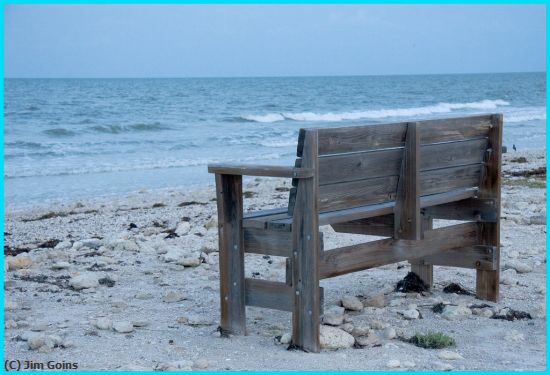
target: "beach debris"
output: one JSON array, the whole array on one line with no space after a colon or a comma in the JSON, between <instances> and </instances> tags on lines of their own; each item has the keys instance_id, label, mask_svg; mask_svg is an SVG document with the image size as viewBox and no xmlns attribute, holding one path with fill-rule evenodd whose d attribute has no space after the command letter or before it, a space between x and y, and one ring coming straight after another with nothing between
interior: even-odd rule
<instances>
[{"instance_id":1,"label":"beach debris","mask_svg":"<svg viewBox=\"0 0 550 375\"><path fill-rule=\"evenodd\" d=\"M128 230L137 229L138 227L135 223L131 222L128 227Z\"/></svg>"},{"instance_id":2,"label":"beach debris","mask_svg":"<svg viewBox=\"0 0 550 375\"><path fill-rule=\"evenodd\" d=\"M446 293L452 294L452 293L456 294L465 295L475 295L475 293L469 291L464 288L459 284L455 283L451 283L449 284L443 288L443 292Z\"/></svg>"},{"instance_id":3,"label":"beach debris","mask_svg":"<svg viewBox=\"0 0 550 375\"><path fill-rule=\"evenodd\" d=\"M341 302L342 305L345 309L353 311L360 311L364 308L362 303L357 297L349 295L346 295L342 297Z\"/></svg>"},{"instance_id":4,"label":"beach debris","mask_svg":"<svg viewBox=\"0 0 550 375\"><path fill-rule=\"evenodd\" d=\"M51 239L37 245L37 248L54 248L62 241L58 239Z\"/></svg>"},{"instance_id":5,"label":"beach debris","mask_svg":"<svg viewBox=\"0 0 550 375\"><path fill-rule=\"evenodd\" d=\"M472 311L467 307L462 305L456 306L450 305L446 305L441 314L442 317L448 320L460 320L465 318L471 315Z\"/></svg>"},{"instance_id":6,"label":"beach debris","mask_svg":"<svg viewBox=\"0 0 550 375\"><path fill-rule=\"evenodd\" d=\"M8 256L10 257L6 257L6 260L8 265L8 269L13 271L21 269L28 268L33 264L33 261L31 257L24 255L18 255L14 257Z\"/></svg>"},{"instance_id":7,"label":"beach debris","mask_svg":"<svg viewBox=\"0 0 550 375\"><path fill-rule=\"evenodd\" d=\"M403 339L403 341L410 343L422 348L431 349L439 349L456 346L455 340L451 337L440 331L428 331L425 333L416 332L415 335L408 339Z\"/></svg>"},{"instance_id":8,"label":"beach debris","mask_svg":"<svg viewBox=\"0 0 550 375\"><path fill-rule=\"evenodd\" d=\"M99 281L97 276L93 273L84 273L73 277L70 279L69 284L74 290L80 290L85 289L94 288L99 286Z\"/></svg>"},{"instance_id":9,"label":"beach debris","mask_svg":"<svg viewBox=\"0 0 550 375\"><path fill-rule=\"evenodd\" d=\"M323 323L334 326L336 326L340 325L344 323L344 316L345 310L343 307L337 306L332 306L330 307L324 311L323 319Z\"/></svg>"},{"instance_id":10,"label":"beach debris","mask_svg":"<svg viewBox=\"0 0 550 375\"><path fill-rule=\"evenodd\" d=\"M102 285L109 287L113 287L115 284L115 280L114 280L109 277L103 277L98 280L99 284Z\"/></svg>"},{"instance_id":11,"label":"beach debris","mask_svg":"<svg viewBox=\"0 0 550 375\"><path fill-rule=\"evenodd\" d=\"M209 204L205 202L191 201L185 201L178 204L178 207L184 207L194 205L205 205Z\"/></svg>"},{"instance_id":12,"label":"beach debris","mask_svg":"<svg viewBox=\"0 0 550 375\"><path fill-rule=\"evenodd\" d=\"M509 308L503 308L496 314L491 318L495 319L498 319L510 321L521 320L531 320L532 316L528 313L523 311L516 310Z\"/></svg>"},{"instance_id":13,"label":"beach debris","mask_svg":"<svg viewBox=\"0 0 550 375\"><path fill-rule=\"evenodd\" d=\"M320 328L320 336L319 336L321 348L334 350L337 349L342 349L349 348L353 346L355 342L355 338L348 333L338 328L324 325L321 325Z\"/></svg>"},{"instance_id":14,"label":"beach debris","mask_svg":"<svg viewBox=\"0 0 550 375\"><path fill-rule=\"evenodd\" d=\"M432 306L432 310L434 313L438 313L438 314L442 313L446 305L446 304L445 304L441 302L437 303Z\"/></svg>"},{"instance_id":15,"label":"beach debris","mask_svg":"<svg viewBox=\"0 0 550 375\"><path fill-rule=\"evenodd\" d=\"M396 292L401 292L405 293L414 292L423 292L429 290L428 286L424 283L418 275L413 272L409 272L404 279L399 281L396 286L395 289Z\"/></svg>"},{"instance_id":16,"label":"beach debris","mask_svg":"<svg viewBox=\"0 0 550 375\"><path fill-rule=\"evenodd\" d=\"M527 273L532 272L532 267L522 262L515 260L510 260L505 263L505 269L513 269L518 273Z\"/></svg>"},{"instance_id":17,"label":"beach debris","mask_svg":"<svg viewBox=\"0 0 550 375\"><path fill-rule=\"evenodd\" d=\"M409 309L399 312L397 312L405 318L405 319L410 320L418 319L420 316L420 314L418 310L414 309Z\"/></svg>"},{"instance_id":18,"label":"beach debris","mask_svg":"<svg viewBox=\"0 0 550 375\"><path fill-rule=\"evenodd\" d=\"M370 307L382 308L386 306L387 303L386 298L384 294L380 294L378 295L377 295L367 299L364 303L365 306Z\"/></svg>"},{"instance_id":19,"label":"beach debris","mask_svg":"<svg viewBox=\"0 0 550 375\"><path fill-rule=\"evenodd\" d=\"M94 322L94 326L99 329L102 330L111 330L113 326L113 322L108 318L104 317L100 317Z\"/></svg>"},{"instance_id":20,"label":"beach debris","mask_svg":"<svg viewBox=\"0 0 550 375\"><path fill-rule=\"evenodd\" d=\"M119 333L129 333L134 331L134 327L133 324L127 321L116 321L118 322L113 322L113 330Z\"/></svg>"}]
</instances>

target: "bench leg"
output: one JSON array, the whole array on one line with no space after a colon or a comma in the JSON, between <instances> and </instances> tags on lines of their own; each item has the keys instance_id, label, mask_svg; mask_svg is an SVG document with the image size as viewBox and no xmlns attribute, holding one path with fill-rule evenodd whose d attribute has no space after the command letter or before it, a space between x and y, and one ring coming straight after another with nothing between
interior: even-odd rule
<instances>
[{"instance_id":1,"label":"bench leg","mask_svg":"<svg viewBox=\"0 0 550 375\"><path fill-rule=\"evenodd\" d=\"M500 253L499 238L500 240L499 231L499 222L495 223L480 223L481 229L481 242L485 245L491 245L496 252L495 257L497 266L495 270L477 270L476 279L476 297L479 299L497 302L499 297L499 275Z\"/></svg>"},{"instance_id":2,"label":"bench leg","mask_svg":"<svg viewBox=\"0 0 550 375\"><path fill-rule=\"evenodd\" d=\"M419 276L422 281L431 289L433 286L433 265L429 264L424 264L423 260L421 259L417 261L410 261L411 267L411 272L412 272ZM433 218L428 218L422 217L422 232L433 229Z\"/></svg>"},{"instance_id":3,"label":"bench leg","mask_svg":"<svg viewBox=\"0 0 550 375\"><path fill-rule=\"evenodd\" d=\"M220 327L222 334L232 333L242 335L246 334L245 320L245 296L244 263L243 234L242 221L243 211L242 188L242 177L234 175L216 175L216 183L218 214L220 282L220 298L221 316Z\"/></svg>"}]
</instances>

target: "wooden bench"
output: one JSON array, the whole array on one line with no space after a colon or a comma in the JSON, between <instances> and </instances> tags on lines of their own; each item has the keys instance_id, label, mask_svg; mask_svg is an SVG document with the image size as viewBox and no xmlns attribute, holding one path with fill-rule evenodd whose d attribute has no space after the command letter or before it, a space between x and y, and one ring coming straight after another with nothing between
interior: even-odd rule
<instances>
[{"instance_id":1,"label":"wooden bench","mask_svg":"<svg viewBox=\"0 0 550 375\"><path fill-rule=\"evenodd\" d=\"M245 335L245 305L292 311L292 344L306 351L316 352L320 351L319 328L323 296L318 282L322 279L406 260L410 262L412 270L430 287L434 265L454 266L476 269L476 294L478 298L497 301L499 293L499 250L502 114L476 116L379 125L307 129L300 129L295 167L256 166L217 164L208 166L209 172L215 173L219 224L221 323L222 332ZM252 212L243 216L242 175L267 176L293 178L288 208ZM287 257L286 283L244 277L244 252ZM375 235L389 238L324 251L320 225L331 225L337 232ZM459 224L433 229L433 218L464 221Z\"/></svg>"}]
</instances>

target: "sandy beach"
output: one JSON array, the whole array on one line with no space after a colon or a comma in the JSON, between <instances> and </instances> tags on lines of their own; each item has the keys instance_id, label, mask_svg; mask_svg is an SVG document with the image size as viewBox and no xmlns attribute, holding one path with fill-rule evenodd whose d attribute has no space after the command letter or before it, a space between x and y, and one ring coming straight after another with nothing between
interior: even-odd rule
<instances>
[{"instance_id":1,"label":"sandy beach","mask_svg":"<svg viewBox=\"0 0 550 375\"><path fill-rule=\"evenodd\" d=\"M440 370L544 370L546 366L546 217L545 150L517 152L510 150L504 156L504 181L502 193L501 264L500 302L496 303L477 300L474 296L444 293L442 288L453 282L475 292L475 270L436 266L434 274L434 287L428 294L394 292L396 284L411 270L409 264L404 262L324 280L325 300L324 309L342 322L337 328L352 334L356 340L353 347L312 354L287 350L291 316L284 312L247 307L247 335L222 338L217 331L219 316L219 290L216 205L213 184L193 191L184 188L153 191L141 191L125 196L106 197L21 209L10 208L5 215L4 281L5 305L4 358L44 364L53 361L80 370ZM290 180L250 178L245 184L245 211L287 206ZM250 255L246 255L246 276L274 280L284 280L285 258ZM456 346L444 350L419 348L405 341L415 332L442 331L456 340ZM364 236L335 233L330 227L322 227L326 249L364 241ZM335 308L345 296L357 297L363 306L343 313ZM526 312L531 318L510 321L495 318L506 314L506 308ZM436 313L431 309L439 303L456 307L454 314Z\"/></svg>"}]
</instances>

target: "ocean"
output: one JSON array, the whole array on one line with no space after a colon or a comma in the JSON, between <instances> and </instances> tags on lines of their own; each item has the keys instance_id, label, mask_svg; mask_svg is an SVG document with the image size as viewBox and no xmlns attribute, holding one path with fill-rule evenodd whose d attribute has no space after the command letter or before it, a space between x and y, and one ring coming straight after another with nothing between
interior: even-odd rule
<instances>
[{"instance_id":1,"label":"ocean","mask_svg":"<svg viewBox=\"0 0 550 375\"><path fill-rule=\"evenodd\" d=\"M20 207L100 196L124 194L144 189L187 188L212 184L215 178L207 173L206 166L208 162L242 162L291 165L294 161L298 131L304 127L322 127L403 121L494 112L504 113L504 144L511 150L513 144L519 149L544 148L546 133L546 73L511 73L507 74L363 76L333 77L211 78L143 79L6 79L4 110L4 179L6 207Z\"/></svg>"}]
</instances>

